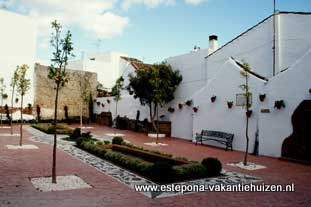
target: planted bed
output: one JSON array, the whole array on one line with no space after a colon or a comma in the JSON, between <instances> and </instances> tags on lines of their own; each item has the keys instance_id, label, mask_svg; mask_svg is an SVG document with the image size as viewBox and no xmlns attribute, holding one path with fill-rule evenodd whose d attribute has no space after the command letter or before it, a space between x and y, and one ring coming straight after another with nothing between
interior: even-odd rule
<instances>
[{"instance_id":1,"label":"planted bed","mask_svg":"<svg viewBox=\"0 0 311 207\"><path fill-rule=\"evenodd\" d=\"M106 160L149 179L157 183L167 183L183 181L208 177L219 176L222 168L220 161L216 158L205 158L202 162L190 161L182 157L173 157L172 155L157 151L149 150L130 144L126 143L121 140L123 138L115 138L113 139L113 144L107 143L109 142L104 143L92 140L90 137L81 137L76 139L76 143L78 147L96 156ZM120 141L114 142L117 139Z\"/></svg>"}]
</instances>

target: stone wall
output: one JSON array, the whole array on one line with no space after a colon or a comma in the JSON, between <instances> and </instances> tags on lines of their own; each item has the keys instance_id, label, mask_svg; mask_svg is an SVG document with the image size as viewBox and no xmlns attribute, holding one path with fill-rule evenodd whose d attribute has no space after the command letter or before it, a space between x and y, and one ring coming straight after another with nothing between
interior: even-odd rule
<instances>
[{"instance_id":1,"label":"stone wall","mask_svg":"<svg viewBox=\"0 0 311 207\"><path fill-rule=\"evenodd\" d=\"M48 78L48 67L36 63L34 69L34 108L39 104L41 111L41 119L53 119L54 115L55 100L55 96L56 90L54 89L56 86L54 82ZM80 89L81 71L76 70L66 69L69 81L61 88L59 92L58 109L58 119L65 119L65 113L64 108L67 104L68 110L68 114L70 118L76 117L80 117L80 103L81 91ZM82 76L86 87L87 94L91 93L94 100L96 96L97 77L97 73L87 72L82 71ZM88 106L88 101L83 103L83 117L89 117ZM34 110L34 115L36 115L36 110Z\"/></svg>"}]
</instances>

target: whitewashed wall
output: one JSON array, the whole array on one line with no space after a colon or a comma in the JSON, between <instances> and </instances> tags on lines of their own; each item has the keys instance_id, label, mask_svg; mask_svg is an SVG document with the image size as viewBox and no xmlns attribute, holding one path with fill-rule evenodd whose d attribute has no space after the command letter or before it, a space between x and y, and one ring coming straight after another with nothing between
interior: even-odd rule
<instances>
[{"instance_id":1,"label":"whitewashed wall","mask_svg":"<svg viewBox=\"0 0 311 207\"><path fill-rule=\"evenodd\" d=\"M0 77L3 77L5 82L6 88L5 93L9 94L9 98L4 103L10 104L11 90L10 85L12 76L17 65L27 64L30 68L27 75L31 80L31 87L29 91L26 95L24 100L25 106L29 103L33 104L33 69L35 61L36 49L36 25L34 20L28 17L0 9L0 25L1 29L0 48Z\"/></svg>"},{"instance_id":2,"label":"whitewashed wall","mask_svg":"<svg viewBox=\"0 0 311 207\"><path fill-rule=\"evenodd\" d=\"M259 139L260 143L259 145L260 153L268 156L279 157L281 154L281 147L284 140L286 138L292 133L291 117L293 112L303 100L310 99L309 88L311 88L311 72L310 68L311 50L310 50L292 66L287 70L272 78L263 90L267 95L266 101L260 104L260 108L265 108L270 109L270 113L261 113L259 124L260 128ZM284 99L286 107L280 110L273 108L275 100L279 100Z\"/></svg>"},{"instance_id":3,"label":"whitewashed wall","mask_svg":"<svg viewBox=\"0 0 311 207\"><path fill-rule=\"evenodd\" d=\"M233 149L238 150L245 150L245 145L246 143L245 136L246 118L245 109L240 106L236 106L236 94L244 93L240 86L241 84L245 84L245 78L240 73L241 69L233 60L229 59L219 68L218 74L214 78L209 80L208 84L200 92L195 94L194 101L194 105L199 106L199 110L194 116L193 129L194 133L200 133L202 129L222 131L234 134ZM253 110L252 116L249 119L249 124L250 152L252 152L254 143L257 126L258 114L257 106L258 102L258 90L264 82L262 80L250 75L249 78L249 87L252 94L252 105L251 109ZM233 101L234 103L233 107L230 110L227 106L227 101ZM211 141L207 144L218 146L221 146L216 142ZM216 100L213 104L210 99L214 95L216 96Z\"/></svg>"}]
</instances>

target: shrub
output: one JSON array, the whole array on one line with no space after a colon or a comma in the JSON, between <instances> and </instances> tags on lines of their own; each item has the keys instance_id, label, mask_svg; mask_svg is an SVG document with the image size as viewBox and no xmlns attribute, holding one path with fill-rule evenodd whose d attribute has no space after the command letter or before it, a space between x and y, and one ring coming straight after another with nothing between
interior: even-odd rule
<instances>
[{"instance_id":1,"label":"shrub","mask_svg":"<svg viewBox=\"0 0 311 207\"><path fill-rule=\"evenodd\" d=\"M97 141L97 145L103 145L103 142L99 141L98 143Z\"/></svg>"},{"instance_id":2,"label":"shrub","mask_svg":"<svg viewBox=\"0 0 311 207\"><path fill-rule=\"evenodd\" d=\"M210 176L215 176L220 175L220 173L222 169L222 165L220 161L216 158L210 157L206 158L204 158L201 163L201 164L205 166L206 170L207 176L212 177Z\"/></svg>"},{"instance_id":3,"label":"shrub","mask_svg":"<svg viewBox=\"0 0 311 207\"><path fill-rule=\"evenodd\" d=\"M81 129L79 128L75 128L73 132L70 136L70 139L76 139L80 137L81 137Z\"/></svg>"},{"instance_id":4,"label":"shrub","mask_svg":"<svg viewBox=\"0 0 311 207\"><path fill-rule=\"evenodd\" d=\"M114 144L121 145L123 141L123 138L121 137L114 137L112 140L112 144Z\"/></svg>"},{"instance_id":5,"label":"shrub","mask_svg":"<svg viewBox=\"0 0 311 207\"><path fill-rule=\"evenodd\" d=\"M205 176L206 176L207 172L206 167L199 163L190 163L192 164L183 165L175 167L176 175L176 179L181 180L193 179L197 178L201 178Z\"/></svg>"},{"instance_id":6,"label":"shrub","mask_svg":"<svg viewBox=\"0 0 311 207\"><path fill-rule=\"evenodd\" d=\"M166 162L155 162L148 170L148 175L156 181L164 182L167 181L171 180L174 176L173 177L174 173L173 166L170 164Z\"/></svg>"},{"instance_id":7,"label":"shrub","mask_svg":"<svg viewBox=\"0 0 311 207\"><path fill-rule=\"evenodd\" d=\"M105 146L106 145L110 144L110 141L106 140L104 142Z\"/></svg>"},{"instance_id":8,"label":"shrub","mask_svg":"<svg viewBox=\"0 0 311 207\"><path fill-rule=\"evenodd\" d=\"M48 126L48 130L47 128L46 133L50 134L54 134L55 131L53 126L49 127Z\"/></svg>"},{"instance_id":9,"label":"shrub","mask_svg":"<svg viewBox=\"0 0 311 207\"><path fill-rule=\"evenodd\" d=\"M89 139L93 138L92 137L91 132L85 132L87 133L82 133L81 136L82 137Z\"/></svg>"}]
</instances>

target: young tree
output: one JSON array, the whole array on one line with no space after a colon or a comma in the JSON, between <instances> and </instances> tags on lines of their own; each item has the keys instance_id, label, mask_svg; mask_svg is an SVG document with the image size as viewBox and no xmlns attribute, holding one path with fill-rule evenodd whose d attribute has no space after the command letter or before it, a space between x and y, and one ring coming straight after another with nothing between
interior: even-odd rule
<instances>
[{"instance_id":1,"label":"young tree","mask_svg":"<svg viewBox=\"0 0 311 207\"><path fill-rule=\"evenodd\" d=\"M22 146L23 136L23 100L24 96L26 93L30 88L30 79L27 79L26 76L27 71L29 68L29 66L25 64L24 64L20 66L18 70L18 75L17 90L21 97L21 103L20 108L21 112L20 123L20 143L19 141L20 146Z\"/></svg>"},{"instance_id":2,"label":"young tree","mask_svg":"<svg viewBox=\"0 0 311 207\"><path fill-rule=\"evenodd\" d=\"M54 51L53 53L53 57L51 60L52 64L49 68L48 78L54 81L55 85L55 92L54 119L53 123L54 131L53 159L52 168L52 183L56 183L56 157L57 137L57 133L56 129L57 123L57 117L58 101L59 89L65 85L68 82L66 70L67 62L70 57L73 57L72 37L72 36L69 30L65 35L64 38L61 38L62 26L56 20L51 23L53 31L50 42L52 47Z\"/></svg>"},{"instance_id":3,"label":"young tree","mask_svg":"<svg viewBox=\"0 0 311 207\"><path fill-rule=\"evenodd\" d=\"M131 74L129 77L130 82L128 88L130 94L134 94L134 98L139 98L141 105L149 105L150 120L152 124L153 130L157 131L157 128L155 124L155 118L158 106L166 104L174 99L174 93L177 87L180 83L182 81L182 77L178 71L173 71L171 66L165 63L149 65L141 69L136 70L135 76Z\"/></svg>"},{"instance_id":4,"label":"young tree","mask_svg":"<svg viewBox=\"0 0 311 207\"><path fill-rule=\"evenodd\" d=\"M111 95L114 96L114 99L116 103L115 116L117 119L118 113L118 103L121 99L121 91L123 88L123 86L124 80L122 76L116 80L116 82L111 91Z\"/></svg>"},{"instance_id":5,"label":"young tree","mask_svg":"<svg viewBox=\"0 0 311 207\"><path fill-rule=\"evenodd\" d=\"M18 65L14 72L13 77L12 77L10 86L12 87L11 103L11 116L10 121L11 131L11 135L13 135L13 123L12 125L13 117L13 106L14 102L13 102L14 100L15 88L17 85L19 78L19 73L18 75L19 67Z\"/></svg>"},{"instance_id":6,"label":"young tree","mask_svg":"<svg viewBox=\"0 0 311 207\"><path fill-rule=\"evenodd\" d=\"M248 63L244 62L243 61L242 67L243 65L243 71L241 71L241 75L245 78L245 84L240 85L240 86L244 92L243 94L245 98L246 102L245 104L246 114L246 127L245 132L246 142L246 146L244 158L244 162L243 160L244 165L247 165L247 161L249 144L249 137L248 133L249 125L249 118L248 114L250 113L251 104L250 99L251 97L251 93L249 89L249 81L248 83L250 67Z\"/></svg>"},{"instance_id":7,"label":"young tree","mask_svg":"<svg viewBox=\"0 0 311 207\"><path fill-rule=\"evenodd\" d=\"M1 125L2 128L2 116L3 102L3 98L4 92L6 87L4 83L4 79L2 78L0 78L0 94L1 98L0 96L1 100L1 110L0 117L1 121L0 119Z\"/></svg>"}]
</instances>

